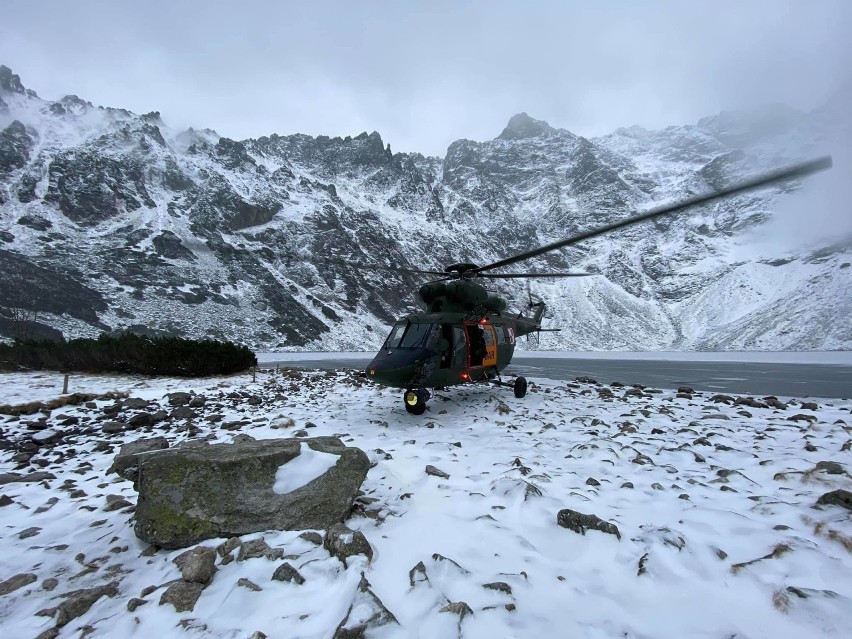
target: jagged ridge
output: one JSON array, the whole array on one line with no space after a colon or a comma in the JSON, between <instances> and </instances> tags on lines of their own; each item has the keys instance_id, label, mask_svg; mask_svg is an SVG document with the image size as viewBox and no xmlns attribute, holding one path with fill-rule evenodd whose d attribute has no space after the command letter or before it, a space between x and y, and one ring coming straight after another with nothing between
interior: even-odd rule
<instances>
[{"instance_id":1,"label":"jagged ridge","mask_svg":"<svg viewBox=\"0 0 852 639\"><path fill-rule=\"evenodd\" d=\"M88 336L103 330L133 329L239 341L260 349L373 349L382 342L386 325L414 302L413 292L423 281L406 274L359 269L358 264L436 268L461 260L486 263L627 215L632 210L711 189L794 156L799 140L819 137L820 113L805 114L777 105L764 114L723 113L693 125L650 131L635 127L590 140L522 114L513 116L499 137L487 142L460 140L451 144L444 159L392 152L377 132L344 138L275 135L237 142L209 130L173 131L156 112L139 116L122 109L97 107L73 95L54 102L42 100L5 66L0 69L0 335L10 336L23 315L34 333ZM774 262L730 260L729 247L769 218L775 202L794 187L785 186L726 200L678 220L645 225L524 264L524 268L596 269L604 275L578 282L536 282L533 290L549 304L553 323L564 328L541 346L582 349L834 349L852 346L850 279L848 243ZM499 288L510 298L524 299L523 284Z\"/></svg>"}]
</instances>

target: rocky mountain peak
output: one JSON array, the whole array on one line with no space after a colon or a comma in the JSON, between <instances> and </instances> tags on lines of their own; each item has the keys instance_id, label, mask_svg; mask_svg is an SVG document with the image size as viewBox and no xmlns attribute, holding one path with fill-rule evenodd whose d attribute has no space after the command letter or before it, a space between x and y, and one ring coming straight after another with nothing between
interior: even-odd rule
<instances>
[{"instance_id":1,"label":"rocky mountain peak","mask_svg":"<svg viewBox=\"0 0 852 639\"><path fill-rule=\"evenodd\" d=\"M506 127L498 137L498 139L511 140L538 137L556 131L548 123L542 120L537 120L522 112L511 117Z\"/></svg>"},{"instance_id":2,"label":"rocky mountain peak","mask_svg":"<svg viewBox=\"0 0 852 639\"><path fill-rule=\"evenodd\" d=\"M154 112L139 116L123 109L104 108L100 118L85 101L71 95L53 103L36 99L5 66L0 74L0 177L0 340L12 338L21 309L39 314L32 330L71 338L127 328L251 343L256 349L378 349L387 326L410 308L411 295L424 281L408 271L379 273L345 267L346 261L438 269L450 261L485 263L624 218L631 211L679 199L753 175L756 166L784 164L791 142L811 138L823 118L770 106L758 119L728 112L692 125L653 131L634 127L589 140L521 113L511 118L499 138L481 142L457 140L442 158L394 152L378 132L342 137L291 135L232 141L209 129L174 131ZM850 347L848 324L833 318L852 316L849 286L852 258L847 247L812 259L792 254L783 260L726 260L730 246L745 242L744 232L765 220L786 192L770 189L694 211L671 223L657 223L529 261L524 270L591 269L604 275L581 282L531 283L564 333L554 334L546 347L581 349L834 349ZM495 290L518 303L519 288L511 281Z\"/></svg>"},{"instance_id":3,"label":"rocky mountain peak","mask_svg":"<svg viewBox=\"0 0 852 639\"><path fill-rule=\"evenodd\" d=\"M13 73L12 70L4 65L0 65L0 90L11 93L16 93L25 94L27 91L21 82L19 75Z\"/></svg>"}]
</instances>

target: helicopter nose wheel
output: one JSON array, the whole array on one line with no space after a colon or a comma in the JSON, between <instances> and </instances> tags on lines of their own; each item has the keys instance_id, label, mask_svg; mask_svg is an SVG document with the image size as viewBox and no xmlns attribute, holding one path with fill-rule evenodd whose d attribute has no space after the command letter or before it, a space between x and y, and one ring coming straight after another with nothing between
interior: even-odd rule
<instances>
[{"instance_id":1,"label":"helicopter nose wheel","mask_svg":"<svg viewBox=\"0 0 852 639\"><path fill-rule=\"evenodd\" d=\"M528 385L527 380L523 377L516 377L513 387L515 398L523 398L526 394Z\"/></svg>"},{"instance_id":2,"label":"helicopter nose wheel","mask_svg":"<svg viewBox=\"0 0 852 639\"><path fill-rule=\"evenodd\" d=\"M428 392L422 389L409 389L404 393L403 400L406 410L409 414L420 415L424 413L426 408L426 402L429 398Z\"/></svg>"}]
</instances>

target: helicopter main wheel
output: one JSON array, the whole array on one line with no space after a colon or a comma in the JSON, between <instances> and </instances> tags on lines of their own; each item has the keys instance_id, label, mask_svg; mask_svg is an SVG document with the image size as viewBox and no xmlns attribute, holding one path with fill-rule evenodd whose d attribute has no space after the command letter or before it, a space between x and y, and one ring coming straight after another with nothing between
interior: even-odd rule
<instances>
[{"instance_id":1,"label":"helicopter main wheel","mask_svg":"<svg viewBox=\"0 0 852 639\"><path fill-rule=\"evenodd\" d=\"M527 380L523 377L516 377L513 388L514 390L514 394L516 398L523 398L526 394L528 385Z\"/></svg>"},{"instance_id":2,"label":"helicopter main wheel","mask_svg":"<svg viewBox=\"0 0 852 639\"><path fill-rule=\"evenodd\" d=\"M412 389L405 392L403 398L404 404L407 412L416 415L420 415L424 413L426 408L426 402L428 398L428 394L423 390L418 390Z\"/></svg>"}]
</instances>

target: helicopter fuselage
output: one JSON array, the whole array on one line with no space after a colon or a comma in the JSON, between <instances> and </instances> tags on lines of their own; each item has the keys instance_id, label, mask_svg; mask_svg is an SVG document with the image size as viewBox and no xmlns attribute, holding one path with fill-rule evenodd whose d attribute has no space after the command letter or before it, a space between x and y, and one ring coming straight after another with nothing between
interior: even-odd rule
<instances>
[{"instance_id":1,"label":"helicopter fuselage","mask_svg":"<svg viewBox=\"0 0 852 639\"><path fill-rule=\"evenodd\" d=\"M493 379L509 364L514 354L516 339L541 327L537 319L507 317L498 312L482 315L467 313L445 312L407 315L395 323L384 345L367 367L367 379L383 385L406 389L438 388Z\"/></svg>"}]
</instances>

